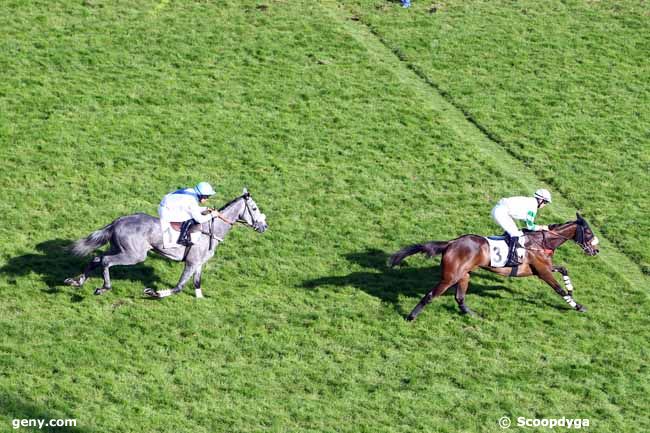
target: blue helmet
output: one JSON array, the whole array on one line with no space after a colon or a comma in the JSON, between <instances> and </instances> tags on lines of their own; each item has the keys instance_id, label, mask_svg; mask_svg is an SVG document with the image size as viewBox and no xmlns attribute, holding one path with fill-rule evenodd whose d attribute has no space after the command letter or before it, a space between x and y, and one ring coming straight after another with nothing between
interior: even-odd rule
<instances>
[{"instance_id":1,"label":"blue helmet","mask_svg":"<svg viewBox=\"0 0 650 433\"><path fill-rule=\"evenodd\" d=\"M208 182L199 182L194 188L194 189L199 196L210 196L215 194L216 193L212 187Z\"/></svg>"}]
</instances>

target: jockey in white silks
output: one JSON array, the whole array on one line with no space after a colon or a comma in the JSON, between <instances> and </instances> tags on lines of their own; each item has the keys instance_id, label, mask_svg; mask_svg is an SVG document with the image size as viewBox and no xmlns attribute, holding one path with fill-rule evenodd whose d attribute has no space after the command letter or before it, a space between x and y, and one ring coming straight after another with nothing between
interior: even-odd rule
<instances>
[{"instance_id":1,"label":"jockey in white silks","mask_svg":"<svg viewBox=\"0 0 650 433\"><path fill-rule=\"evenodd\" d=\"M506 198L502 198L492 210L491 214L493 218L506 232L510 236L508 260L505 267L512 267L520 264L517 258L516 249L518 243L523 247L523 238L524 234L519 228L514 220L525 220L527 230L548 230L548 226L535 224L534 221L539 209L543 208L547 203L551 203L551 195L549 191L545 189L538 189L532 197L519 196Z\"/></svg>"},{"instance_id":2,"label":"jockey in white silks","mask_svg":"<svg viewBox=\"0 0 650 433\"><path fill-rule=\"evenodd\" d=\"M201 182L194 187L187 188L178 190L165 195L158 208L158 212L161 220L169 222L182 222L180 234L177 243L181 245L188 246L192 245L189 234L189 228L196 223L203 223L209 221L215 213L218 214L218 212L199 205L206 202L209 197L216 193L210 184L206 182Z\"/></svg>"}]
</instances>

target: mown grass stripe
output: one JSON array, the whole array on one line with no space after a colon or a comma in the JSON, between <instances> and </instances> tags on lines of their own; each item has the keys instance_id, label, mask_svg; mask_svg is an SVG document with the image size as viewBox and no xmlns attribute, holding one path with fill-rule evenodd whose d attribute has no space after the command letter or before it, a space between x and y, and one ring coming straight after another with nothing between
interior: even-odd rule
<instances>
[{"instance_id":1,"label":"mown grass stripe","mask_svg":"<svg viewBox=\"0 0 650 433\"><path fill-rule=\"evenodd\" d=\"M523 190L537 187L546 184L529 172L525 163L506 147L501 139L486 127L480 124L470 112L456 102L451 94L441 88L420 68L409 60L399 47L393 46L374 28L339 2L332 0L327 0L322 3L329 6L323 9L334 18L360 43L365 46L382 65L390 67L395 76L421 94L427 94L433 106L449 114L449 119L458 122L461 116L466 127L459 132L469 135L486 162L499 167L503 174L511 178L512 183ZM604 236L600 235L602 249L598 258L607 264L615 274L634 290L638 285L633 281L642 281L650 278L641 272L640 266L627 255L619 250L614 242ZM572 214L577 207L565 194L561 194L562 190L558 185L546 185L556 191L553 204L545 213L555 215L561 222L560 215ZM643 296L649 295L642 290ZM392 57L393 61L386 61ZM593 227L597 232L599 228Z\"/></svg>"}]
</instances>

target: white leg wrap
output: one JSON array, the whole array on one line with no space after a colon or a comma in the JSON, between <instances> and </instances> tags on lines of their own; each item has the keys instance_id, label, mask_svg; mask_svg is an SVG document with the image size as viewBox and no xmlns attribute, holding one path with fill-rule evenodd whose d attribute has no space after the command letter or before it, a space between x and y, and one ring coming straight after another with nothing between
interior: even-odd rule
<instances>
[{"instance_id":1,"label":"white leg wrap","mask_svg":"<svg viewBox=\"0 0 650 433\"><path fill-rule=\"evenodd\" d=\"M563 298L571 307L575 308L577 304L570 295L566 295L568 296L564 296Z\"/></svg>"},{"instance_id":2,"label":"white leg wrap","mask_svg":"<svg viewBox=\"0 0 650 433\"><path fill-rule=\"evenodd\" d=\"M157 292L160 298L171 296L173 293L174 292L170 289L165 289L167 290L163 290L157 291Z\"/></svg>"},{"instance_id":3,"label":"white leg wrap","mask_svg":"<svg viewBox=\"0 0 650 433\"><path fill-rule=\"evenodd\" d=\"M203 298L203 296L202 289L195 289L195 294L196 298Z\"/></svg>"},{"instance_id":4,"label":"white leg wrap","mask_svg":"<svg viewBox=\"0 0 650 433\"><path fill-rule=\"evenodd\" d=\"M564 276L563 277L566 289L569 291L573 291L573 287L570 280L569 276L566 275Z\"/></svg>"}]
</instances>

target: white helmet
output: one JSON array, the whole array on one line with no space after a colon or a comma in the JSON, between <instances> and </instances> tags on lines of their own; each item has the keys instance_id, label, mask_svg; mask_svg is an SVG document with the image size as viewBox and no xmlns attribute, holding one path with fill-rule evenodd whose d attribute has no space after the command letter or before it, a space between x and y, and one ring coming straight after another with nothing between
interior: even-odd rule
<instances>
[{"instance_id":1,"label":"white helmet","mask_svg":"<svg viewBox=\"0 0 650 433\"><path fill-rule=\"evenodd\" d=\"M534 196L535 198L540 199L549 203L553 202L551 201L551 195L549 191L545 189L539 189L535 191Z\"/></svg>"},{"instance_id":2,"label":"white helmet","mask_svg":"<svg viewBox=\"0 0 650 433\"><path fill-rule=\"evenodd\" d=\"M215 192L211 185L207 182L200 182L194 188L197 194L201 196L210 196L215 194Z\"/></svg>"}]
</instances>

